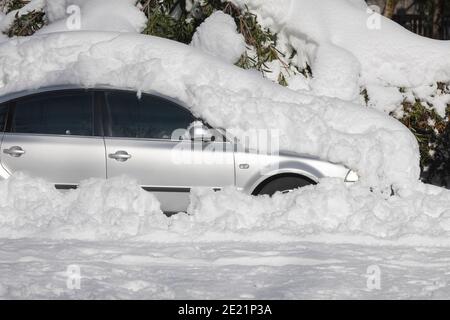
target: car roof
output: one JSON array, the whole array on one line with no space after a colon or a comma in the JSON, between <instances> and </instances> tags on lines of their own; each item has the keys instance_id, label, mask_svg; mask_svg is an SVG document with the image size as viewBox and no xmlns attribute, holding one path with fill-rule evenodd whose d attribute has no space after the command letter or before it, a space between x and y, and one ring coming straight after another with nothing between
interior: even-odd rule
<instances>
[{"instance_id":1,"label":"car roof","mask_svg":"<svg viewBox=\"0 0 450 320\"><path fill-rule=\"evenodd\" d=\"M18 98L40 93L68 90L113 90L133 92L139 92L135 89L129 88L122 88L113 86L105 85L82 86L78 85L56 85L52 86L47 86L34 89L24 90L10 93L0 96L0 104ZM163 98L167 100L171 101L189 110L190 110L185 103L175 98L167 96L155 91L147 90L141 92L144 94L148 94Z\"/></svg>"}]
</instances>

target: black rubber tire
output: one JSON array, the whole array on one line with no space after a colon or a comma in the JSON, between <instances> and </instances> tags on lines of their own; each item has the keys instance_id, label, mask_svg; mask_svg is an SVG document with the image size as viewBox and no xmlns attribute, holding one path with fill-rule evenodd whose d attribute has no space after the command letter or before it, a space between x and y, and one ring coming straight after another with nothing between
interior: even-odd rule
<instances>
[{"instance_id":1,"label":"black rubber tire","mask_svg":"<svg viewBox=\"0 0 450 320\"><path fill-rule=\"evenodd\" d=\"M281 177L277 177L272 180L265 183L261 186L255 190L254 195L267 195L271 196L278 192L284 192L304 187L309 185L313 185L316 183L309 179L303 177L297 176L283 176Z\"/></svg>"}]
</instances>

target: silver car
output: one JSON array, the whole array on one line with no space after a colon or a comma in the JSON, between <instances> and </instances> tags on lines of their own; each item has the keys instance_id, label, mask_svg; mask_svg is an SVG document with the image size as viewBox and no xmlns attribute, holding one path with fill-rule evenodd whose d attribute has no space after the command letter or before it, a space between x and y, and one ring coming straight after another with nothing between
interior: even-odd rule
<instances>
[{"instance_id":1,"label":"silver car","mask_svg":"<svg viewBox=\"0 0 450 320\"><path fill-rule=\"evenodd\" d=\"M99 87L88 89L64 86L46 88L3 96L0 100L0 177L5 180L12 174L19 171L42 177L55 184L56 189L67 189L76 188L80 181L89 178L108 178L121 175L126 175L136 179L144 189L153 193L159 198L164 212L171 213L187 210L190 188L201 186L219 190L226 186L234 185L245 193L254 195L267 194L271 195L278 191L285 192L308 185L315 184L323 177L336 177L349 182L357 181L357 175L348 168L309 156L282 152L256 153L222 130L210 128L205 122L201 123L181 102L155 93L145 93L139 96L134 92L115 88Z\"/></svg>"}]
</instances>

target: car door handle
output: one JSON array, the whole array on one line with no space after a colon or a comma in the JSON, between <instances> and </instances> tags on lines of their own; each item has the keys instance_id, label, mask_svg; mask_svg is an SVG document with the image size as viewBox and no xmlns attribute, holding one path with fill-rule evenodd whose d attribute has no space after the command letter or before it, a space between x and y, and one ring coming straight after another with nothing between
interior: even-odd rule
<instances>
[{"instance_id":1,"label":"car door handle","mask_svg":"<svg viewBox=\"0 0 450 320\"><path fill-rule=\"evenodd\" d=\"M131 158L132 156L125 151L117 151L117 152L113 154L109 154L109 156L108 157L115 160L120 162L124 162Z\"/></svg>"},{"instance_id":2,"label":"car door handle","mask_svg":"<svg viewBox=\"0 0 450 320\"><path fill-rule=\"evenodd\" d=\"M9 155L13 157L19 157L25 154L25 150L24 150L19 146L14 146L8 149L4 149L3 151L4 153Z\"/></svg>"}]
</instances>

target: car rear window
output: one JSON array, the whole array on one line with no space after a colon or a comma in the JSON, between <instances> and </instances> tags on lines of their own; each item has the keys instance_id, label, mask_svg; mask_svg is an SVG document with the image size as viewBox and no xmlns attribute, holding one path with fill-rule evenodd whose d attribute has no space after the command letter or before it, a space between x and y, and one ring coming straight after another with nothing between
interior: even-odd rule
<instances>
[{"instance_id":1,"label":"car rear window","mask_svg":"<svg viewBox=\"0 0 450 320\"><path fill-rule=\"evenodd\" d=\"M93 120L92 93L84 91L63 91L65 92L45 93L19 99L15 103L11 128L11 132L16 133L43 134L66 135L89 136L93 135Z\"/></svg>"}]
</instances>

